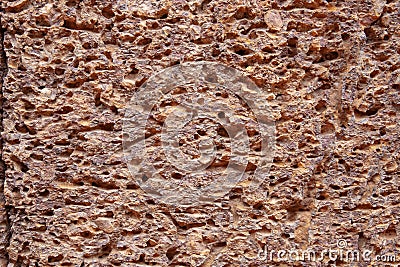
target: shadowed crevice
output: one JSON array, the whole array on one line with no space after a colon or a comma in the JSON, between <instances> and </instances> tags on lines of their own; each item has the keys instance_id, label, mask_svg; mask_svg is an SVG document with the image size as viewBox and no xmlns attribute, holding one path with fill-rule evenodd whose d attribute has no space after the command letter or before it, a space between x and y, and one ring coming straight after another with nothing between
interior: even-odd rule
<instances>
[{"instance_id":1,"label":"shadowed crevice","mask_svg":"<svg viewBox=\"0 0 400 267\"><path fill-rule=\"evenodd\" d=\"M10 210L7 206L4 192L5 186L5 176L6 166L3 160L3 137L0 140L0 150L1 154L0 163L0 238L0 266L2 262L7 266L9 262L9 256L7 250L10 243L11 235L11 231ZM3 91L4 79L7 74L8 70L7 60L5 51L4 46L4 36L5 30L2 23L2 14L4 11L0 8L0 131L3 132Z\"/></svg>"}]
</instances>

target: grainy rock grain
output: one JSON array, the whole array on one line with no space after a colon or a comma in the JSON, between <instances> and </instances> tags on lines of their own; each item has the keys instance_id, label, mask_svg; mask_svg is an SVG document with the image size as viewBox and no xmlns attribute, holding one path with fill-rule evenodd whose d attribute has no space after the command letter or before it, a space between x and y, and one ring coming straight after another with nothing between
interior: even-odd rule
<instances>
[{"instance_id":1,"label":"grainy rock grain","mask_svg":"<svg viewBox=\"0 0 400 267\"><path fill-rule=\"evenodd\" d=\"M400 247L400 166L400 63L400 2L396 0L352 0L348 1L296 0L182 0L178 1L122 0L2 0L1 5L1 27L4 33L0 56L0 74L6 74L0 83L3 97L2 157L6 165L4 188L0 188L0 265L5 266L318 266L348 266L346 262L326 258L321 262L266 262L256 256L261 249L278 250L314 250L335 249L337 240L346 240L348 249L369 249L375 254L394 253ZM123 158L122 141L122 123L126 106L134 93L155 73L168 67L192 61L211 61L239 69L265 92L276 126L276 150L270 174L256 192L248 192L241 183L214 204L185 208L163 204L143 192L131 175ZM215 138L221 152L221 160L210 167L208 179L226 165L225 151L229 144L219 127L207 121L195 121L187 129ZM149 121L147 138L156 146L164 116L157 108ZM190 154L195 142L187 136L184 148ZM355 266L378 266L378 261L358 262ZM225 101L240 106L230 95ZM243 116L252 119L251 114L243 107ZM245 172L251 174L256 166L249 165ZM170 169L164 169L177 179L181 178ZM216 92L212 97L223 97L224 92Z\"/></svg>"}]
</instances>

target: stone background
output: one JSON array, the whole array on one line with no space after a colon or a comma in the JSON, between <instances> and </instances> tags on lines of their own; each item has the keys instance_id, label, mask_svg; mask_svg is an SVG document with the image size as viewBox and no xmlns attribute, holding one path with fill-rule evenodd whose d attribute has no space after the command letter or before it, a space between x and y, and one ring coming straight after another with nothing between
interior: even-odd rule
<instances>
[{"instance_id":1,"label":"stone background","mask_svg":"<svg viewBox=\"0 0 400 267\"><path fill-rule=\"evenodd\" d=\"M300 0L272 1L250 0L190 0L168 1L132 0L60 0L2 0L1 5L2 50L0 72L3 101L2 157L7 170L1 175L0 204L0 263L5 266L318 266L311 262L284 263L274 262L266 263L257 258L257 252L266 246L270 249L313 249L317 251L336 247L337 240L346 239L349 249L371 249L377 254L399 251L400 173L399 163L400 79L399 61L400 47L400 2L396 0L370 0L344 1ZM201 60L218 62L241 70L264 91L276 121L276 153L270 175L256 193L248 193L240 184L216 204L189 208L172 207L157 202L143 192L131 176L123 160L121 139L124 109L135 91L155 72L180 63ZM321 266L348 266L347 262L326 260ZM371 266L375 263L355 263L355 266ZM154 116L155 124L163 122Z\"/></svg>"}]
</instances>

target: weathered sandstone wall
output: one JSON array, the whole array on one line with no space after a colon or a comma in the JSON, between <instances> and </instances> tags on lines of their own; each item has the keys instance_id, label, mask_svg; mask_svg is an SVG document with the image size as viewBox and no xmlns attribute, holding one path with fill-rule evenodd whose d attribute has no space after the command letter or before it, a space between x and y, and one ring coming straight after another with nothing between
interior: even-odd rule
<instances>
[{"instance_id":1,"label":"weathered sandstone wall","mask_svg":"<svg viewBox=\"0 0 400 267\"><path fill-rule=\"evenodd\" d=\"M266 247L270 250L291 249L320 251L337 248L337 241L345 241L348 249L373 251L374 255L396 252L400 245L400 166L400 45L400 2L396 0L355 0L345 1L299 0L275 1L249 0L183 0L177 1L109 0L2 0L1 5L1 26L4 37L0 46L0 71L2 94L2 155L6 170L0 165L0 262L4 266L332 266L349 266L347 262L325 258L321 264L308 261L293 263L265 262L257 253ZM207 61L223 64L241 71L257 85L263 93L276 127L275 153L270 172L256 192L247 192L245 183L238 184L225 196L212 204L192 207L183 207L164 204L142 190L125 163L122 145L123 118L129 101L150 76L166 68L194 61ZM212 121L193 121L182 143L188 155L198 144L189 136L213 138L221 157L210 165L201 180L216 178L228 164L229 136ZM149 153L154 152L152 164L174 179L185 179L163 156L160 146L160 136L165 118L162 102L149 120L146 135ZM244 104L225 92L207 88L202 92L241 112L242 117L250 121L255 118ZM244 175L253 176L258 162L249 162ZM258 134L254 131L250 149L257 151ZM378 262L357 262L354 266L377 266ZM192 89L174 91L177 96Z\"/></svg>"}]
</instances>

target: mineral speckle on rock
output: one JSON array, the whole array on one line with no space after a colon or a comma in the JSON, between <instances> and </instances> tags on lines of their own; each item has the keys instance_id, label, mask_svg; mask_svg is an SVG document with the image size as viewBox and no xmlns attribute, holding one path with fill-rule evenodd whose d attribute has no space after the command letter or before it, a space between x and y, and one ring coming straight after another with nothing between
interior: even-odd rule
<instances>
[{"instance_id":1,"label":"mineral speckle on rock","mask_svg":"<svg viewBox=\"0 0 400 267\"><path fill-rule=\"evenodd\" d=\"M2 0L1 5L1 27L4 37L0 46L0 71L2 94L2 158L5 164L5 176L0 168L0 215L0 265L5 266L333 266L347 266L347 262L325 258L319 263L308 261L289 262L269 261L260 256L261 250L312 250L318 253L326 249L336 249L340 241L350 250L371 250L374 255L388 255L399 250L400 176L400 75L399 64L400 2L396 0L321 1L317 0L262 1L226 0L201 1L99 0L17 0ZM166 205L144 192L128 170L122 147L122 129L125 111L134 93L153 75L169 67L195 61L206 61L222 64L239 70L263 91L276 126L275 154L269 174L256 192L247 190L246 183L239 183L225 196L212 204L190 207ZM226 165L229 140L213 121L193 121L186 126L188 132L196 130L199 136L215 137L219 158L202 177L203 182L213 178L213 173ZM147 141L158 144L164 121L162 101L148 121ZM206 93L236 107L245 120L254 118L243 104L210 87ZM161 151L154 151L153 165L176 179L183 179L167 161ZM193 133L183 138L182 151L195 158L198 147ZM368 262L356 262L355 266L376 266L383 263L373 258ZM250 176L257 166L254 162L246 168ZM256 141L250 149L257 151L258 145ZM176 88L183 94L188 88ZM257 134L249 127L248 134Z\"/></svg>"}]
</instances>

